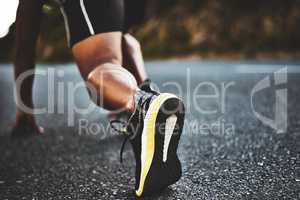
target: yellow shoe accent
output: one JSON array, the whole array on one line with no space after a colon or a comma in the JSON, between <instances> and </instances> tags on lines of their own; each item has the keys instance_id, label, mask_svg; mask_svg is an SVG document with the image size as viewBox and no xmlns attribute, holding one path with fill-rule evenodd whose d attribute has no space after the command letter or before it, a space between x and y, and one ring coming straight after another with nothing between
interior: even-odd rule
<instances>
[{"instance_id":1,"label":"yellow shoe accent","mask_svg":"<svg viewBox=\"0 0 300 200\"><path fill-rule=\"evenodd\" d=\"M146 177L150 169L152 162L154 154L155 146L155 124L158 113L162 105L167 99L174 98L178 98L178 97L172 94L166 93L162 93L164 94L161 94L155 99L153 101L150 105L145 117L144 122L144 128L142 134L142 139L141 160L141 172L139 186L138 190L136 190L136 194L138 197L142 196L143 191L144 189L144 185Z\"/></svg>"}]
</instances>

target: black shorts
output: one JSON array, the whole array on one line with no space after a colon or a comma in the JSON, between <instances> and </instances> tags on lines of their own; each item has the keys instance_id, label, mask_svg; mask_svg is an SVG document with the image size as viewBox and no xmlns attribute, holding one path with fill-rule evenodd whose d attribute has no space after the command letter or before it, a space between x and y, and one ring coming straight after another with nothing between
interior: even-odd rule
<instances>
[{"instance_id":1,"label":"black shorts","mask_svg":"<svg viewBox=\"0 0 300 200\"><path fill-rule=\"evenodd\" d=\"M92 35L103 33L119 31L125 33L126 33L131 26L138 24L143 20L144 16L145 4L145 0L61 0L60 7L62 13L64 18L66 30L67 38L70 48L76 43Z\"/></svg>"}]
</instances>

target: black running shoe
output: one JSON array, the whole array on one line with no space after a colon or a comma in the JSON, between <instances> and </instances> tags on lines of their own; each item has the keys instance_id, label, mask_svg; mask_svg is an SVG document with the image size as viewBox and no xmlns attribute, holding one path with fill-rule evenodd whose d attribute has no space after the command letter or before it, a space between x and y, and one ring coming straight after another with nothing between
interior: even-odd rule
<instances>
[{"instance_id":1,"label":"black running shoe","mask_svg":"<svg viewBox=\"0 0 300 200\"><path fill-rule=\"evenodd\" d=\"M135 192L138 197L152 194L162 190L180 179L181 175L181 164L177 155L177 150L184 123L184 107L183 103L179 98L172 94L165 93L156 95L147 93L146 98L141 97L136 109L136 111L131 117L127 126L127 138L129 138L132 145L136 161L136 171L135 175L136 179ZM126 139L122 146L121 153L121 162L122 160L122 153Z\"/></svg>"}]
</instances>

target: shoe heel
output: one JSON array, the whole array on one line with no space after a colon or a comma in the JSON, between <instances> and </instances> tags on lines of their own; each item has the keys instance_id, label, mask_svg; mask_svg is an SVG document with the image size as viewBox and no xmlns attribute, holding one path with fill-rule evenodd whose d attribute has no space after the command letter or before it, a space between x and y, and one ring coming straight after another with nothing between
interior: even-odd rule
<instances>
[{"instance_id":1,"label":"shoe heel","mask_svg":"<svg viewBox=\"0 0 300 200\"><path fill-rule=\"evenodd\" d=\"M150 195L154 193L162 190L178 181L182 175L181 164L178 158L177 154L177 150L183 127L184 121L184 107L183 103L180 99L176 98L170 98L165 101L161 107L157 116L156 122L155 141L155 151L153 160L149 172L145 181L145 185L143 195ZM168 147L168 151L167 158L165 161L163 154L164 143L166 130L165 127L166 121L169 117L174 115L177 117L176 126L172 135Z\"/></svg>"}]
</instances>

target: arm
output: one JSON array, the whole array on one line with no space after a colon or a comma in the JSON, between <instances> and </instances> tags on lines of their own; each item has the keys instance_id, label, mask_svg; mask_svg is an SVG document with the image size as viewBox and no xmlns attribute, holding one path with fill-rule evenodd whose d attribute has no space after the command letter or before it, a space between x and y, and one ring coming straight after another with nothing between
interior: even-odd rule
<instances>
[{"instance_id":1,"label":"arm","mask_svg":"<svg viewBox=\"0 0 300 200\"><path fill-rule=\"evenodd\" d=\"M34 69L35 65L35 50L38 36L39 32L42 14L42 7L43 3L42 0L19 0L19 6L17 11L16 28L15 50L16 50L14 63L15 67L15 80L24 72ZM17 104L21 101L28 107L33 108L32 95L32 88L33 84L34 76L30 76L24 80L21 86L16 83L16 88L20 88L20 94L17 94ZM18 108L17 115L21 113Z\"/></svg>"}]
</instances>

